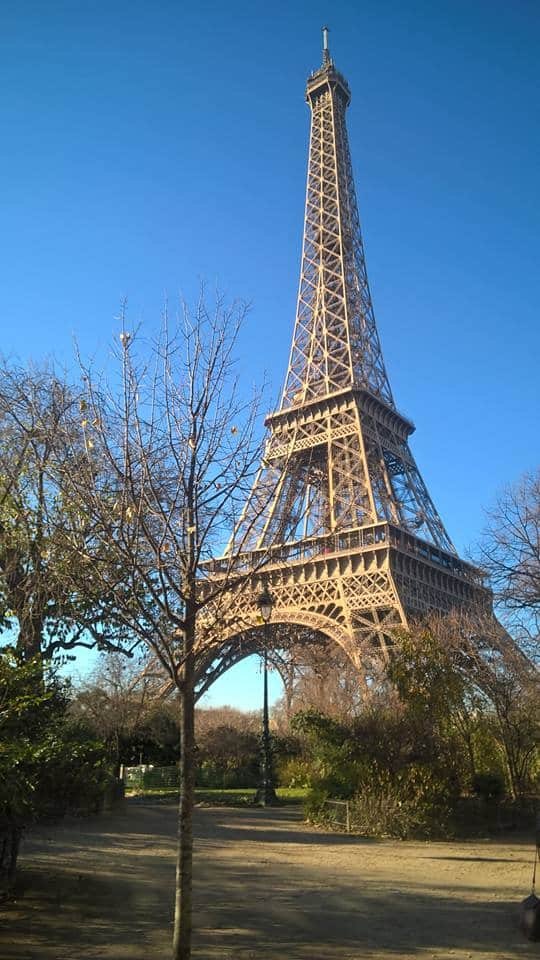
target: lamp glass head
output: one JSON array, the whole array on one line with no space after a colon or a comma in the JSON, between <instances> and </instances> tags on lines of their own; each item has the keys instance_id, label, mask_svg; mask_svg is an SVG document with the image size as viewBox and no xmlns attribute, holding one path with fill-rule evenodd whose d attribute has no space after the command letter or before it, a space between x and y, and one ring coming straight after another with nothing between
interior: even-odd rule
<instances>
[{"instance_id":1,"label":"lamp glass head","mask_svg":"<svg viewBox=\"0 0 540 960\"><path fill-rule=\"evenodd\" d=\"M271 618L274 600L266 587L258 597L257 602L261 616L264 622L267 623Z\"/></svg>"}]
</instances>

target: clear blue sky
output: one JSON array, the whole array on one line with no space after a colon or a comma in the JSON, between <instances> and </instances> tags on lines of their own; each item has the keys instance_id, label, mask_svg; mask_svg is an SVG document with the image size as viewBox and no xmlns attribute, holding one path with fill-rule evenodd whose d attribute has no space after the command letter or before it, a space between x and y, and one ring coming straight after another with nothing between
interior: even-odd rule
<instances>
[{"instance_id":1,"label":"clear blue sky","mask_svg":"<svg viewBox=\"0 0 540 960\"><path fill-rule=\"evenodd\" d=\"M0 313L3 353L37 360L51 353L69 366L74 336L86 352L106 357L121 297L127 295L133 320L155 324L165 296L193 295L201 278L254 305L238 352L245 382L261 381L266 370L276 395L283 381L293 326L301 242L309 116L303 97L306 75L320 63L320 25L329 22L331 55L352 86L349 130L371 286L386 361L397 404L418 425L412 446L433 498L459 551L473 544L483 524L483 507L492 502L499 488L538 462L539 298L540 8L536 0L380 0L286 3L129 1L4 0L0 9L0 96L3 146L0 155L2 198ZM240 688L254 686L255 676L246 669L231 672L211 700L251 703Z\"/></svg>"}]
</instances>

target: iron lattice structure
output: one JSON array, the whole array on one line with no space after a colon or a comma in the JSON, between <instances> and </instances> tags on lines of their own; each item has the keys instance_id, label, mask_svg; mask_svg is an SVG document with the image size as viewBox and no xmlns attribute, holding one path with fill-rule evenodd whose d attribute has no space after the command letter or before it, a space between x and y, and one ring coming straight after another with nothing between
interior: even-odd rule
<instances>
[{"instance_id":1,"label":"iron lattice structure","mask_svg":"<svg viewBox=\"0 0 540 960\"><path fill-rule=\"evenodd\" d=\"M295 625L339 642L355 662L366 643L386 650L393 628L431 610L445 612L486 596L478 570L459 558L427 490L407 442L415 426L397 410L385 368L368 281L345 118L350 99L349 87L325 49L322 67L308 78L306 98L312 112L302 261L294 335L280 408L265 420L269 431L264 459L238 527L228 546L229 559L239 542L243 549L236 559L238 572L256 571L264 556L264 577L275 599L273 620L277 643L287 643L282 624ZM248 651L250 630L258 621L256 593L261 574L253 577L252 587L230 592L230 634L222 651L219 674ZM209 576L220 576L219 560L206 570ZM235 624L245 624L242 648ZM216 672L209 666L205 686Z\"/></svg>"}]
</instances>

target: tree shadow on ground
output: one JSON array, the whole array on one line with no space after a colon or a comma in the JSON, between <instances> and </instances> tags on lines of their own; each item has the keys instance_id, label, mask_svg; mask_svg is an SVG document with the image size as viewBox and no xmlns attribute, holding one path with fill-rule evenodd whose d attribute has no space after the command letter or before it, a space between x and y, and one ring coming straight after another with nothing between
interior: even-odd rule
<instances>
[{"instance_id":1,"label":"tree shadow on ground","mask_svg":"<svg viewBox=\"0 0 540 960\"><path fill-rule=\"evenodd\" d=\"M482 856L471 848L471 857L434 844L410 846L318 832L302 823L301 815L290 811L203 809L196 815L195 914L194 960L353 960L403 960L427 956L447 960L449 954L486 960L509 960L536 955L537 945L525 942L517 930L517 894L510 883L499 883L494 891L485 879L490 864L517 863L506 856ZM4 908L4 928L0 935L1 960L162 960L170 950L174 874L175 810L139 806L119 815L68 823L36 834L23 856L21 877L26 889ZM465 872L456 880L448 865L436 861L453 861Z\"/></svg>"},{"instance_id":2,"label":"tree shadow on ground","mask_svg":"<svg viewBox=\"0 0 540 960\"><path fill-rule=\"evenodd\" d=\"M313 879L317 870L306 872L295 868L284 881L282 871L277 873L274 864L268 864L247 882L246 870L213 864L200 888L211 904L212 924L197 932L195 956L201 960L218 960L255 957L270 960L286 957L292 960L343 960L386 957L447 956L449 951L464 951L467 956L509 960L522 956L535 947L523 941L517 927L518 909L516 900L478 898L478 888L467 887L428 888L419 883L412 889L400 889L396 883L365 881L360 875L356 882L331 881L322 873L319 881Z\"/></svg>"},{"instance_id":3,"label":"tree shadow on ground","mask_svg":"<svg viewBox=\"0 0 540 960\"><path fill-rule=\"evenodd\" d=\"M507 858L493 857L467 856L438 856L436 857L426 857L425 859L440 861L457 862L470 863L474 862L481 863L517 863L515 862L525 863L529 863L529 858L525 857L516 858L512 857Z\"/></svg>"},{"instance_id":4,"label":"tree shadow on ground","mask_svg":"<svg viewBox=\"0 0 540 960\"><path fill-rule=\"evenodd\" d=\"M302 812L289 809L238 808L204 807L195 811L198 841L204 841L210 838L219 842L235 842L310 845L339 847L356 846L360 844L375 845L385 842L374 838L366 838L351 834L327 832L305 823ZM78 820L68 823L71 830L71 841L65 840L75 848L81 846L90 849L94 847L102 848L104 842L112 849L129 849L135 844L153 849L164 841L169 844L175 831L176 809L149 804L136 804L136 818L128 817L123 820L119 815L101 820L97 818L90 821ZM29 850L32 845L32 832L28 837Z\"/></svg>"},{"instance_id":5,"label":"tree shadow on ground","mask_svg":"<svg viewBox=\"0 0 540 960\"><path fill-rule=\"evenodd\" d=\"M157 923L164 934L163 948L169 946L170 910L164 909L163 897L150 889L145 890L145 910L140 911L141 899L136 883L127 883L124 878L109 874L104 877L86 872L77 874L70 869L51 871L47 865L22 870L11 900L4 905L0 938L0 955L3 960L75 960L98 957L120 960L146 957L145 944L153 940ZM142 877L140 883L147 886Z\"/></svg>"},{"instance_id":6,"label":"tree shadow on ground","mask_svg":"<svg viewBox=\"0 0 540 960\"><path fill-rule=\"evenodd\" d=\"M524 942L517 931L516 901L506 900L469 902L463 889L449 897L441 891L407 891L359 880L358 884L313 880L313 872L294 870L285 881L274 865L266 873L208 861L199 871L195 894L194 960L282 960L366 960L370 958L410 958L426 954L446 957L449 951L466 951L471 957L516 958L534 954L535 945ZM28 895L22 910L16 899L5 914L10 926L8 940L2 939L1 960L77 960L109 958L113 960L156 960L169 954L172 911L172 873L168 883L150 883L145 875L115 882L101 877L32 870L23 873Z\"/></svg>"}]
</instances>

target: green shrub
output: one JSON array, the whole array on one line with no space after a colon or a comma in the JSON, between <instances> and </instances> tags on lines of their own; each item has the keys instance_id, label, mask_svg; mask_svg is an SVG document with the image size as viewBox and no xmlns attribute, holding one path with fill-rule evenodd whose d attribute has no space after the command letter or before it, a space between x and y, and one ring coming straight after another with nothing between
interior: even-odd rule
<instances>
[{"instance_id":1,"label":"green shrub","mask_svg":"<svg viewBox=\"0 0 540 960\"><path fill-rule=\"evenodd\" d=\"M487 802L497 802L505 795L505 779L499 772L495 771L496 772L478 773L472 779L472 789L475 794L483 799Z\"/></svg>"},{"instance_id":2,"label":"green shrub","mask_svg":"<svg viewBox=\"0 0 540 960\"><path fill-rule=\"evenodd\" d=\"M229 724L222 724L208 730L200 739L198 743L199 750L197 776L197 786L212 789L254 787L258 784L259 772L260 738L251 732L239 730Z\"/></svg>"},{"instance_id":3,"label":"green shrub","mask_svg":"<svg viewBox=\"0 0 540 960\"><path fill-rule=\"evenodd\" d=\"M444 779L440 772L435 773L428 768L412 764L395 774L376 765L358 764L355 771L356 791L350 798L350 820L352 830L366 836L383 837L413 838L446 837L451 833L451 814L453 802L453 785L451 779ZM308 819L326 825L334 825L336 820L335 812L325 801L345 798L343 784L328 778L317 780L312 786L304 806Z\"/></svg>"},{"instance_id":4,"label":"green shrub","mask_svg":"<svg viewBox=\"0 0 540 960\"><path fill-rule=\"evenodd\" d=\"M365 835L397 837L402 839L444 837L449 835L454 794L452 781L446 778L443 773L420 765L411 764L395 774L379 769L373 769L371 778L365 780L351 804L351 822L353 829Z\"/></svg>"},{"instance_id":5,"label":"green shrub","mask_svg":"<svg viewBox=\"0 0 540 960\"><path fill-rule=\"evenodd\" d=\"M305 814L308 821L324 825L328 824L330 819L326 807L326 800L332 799L327 791L319 785L310 788L303 805Z\"/></svg>"},{"instance_id":6,"label":"green shrub","mask_svg":"<svg viewBox=\"0 0 540 960\"><path fill-rule=\"evenodd\" d=\"M104 745L89 738L80 728L67 722L68 686L50 673L44 672L43 664L37 659L23 663L13 649L8 647L0 651L0 824L14 839L27 824L44 817L61 816L67 811L88 812L98 808L110 778ZM15 867L0 860L0 874L8 872L11 878Z\"/></svg>"},{"instance_id":7,"label":"green shrub","mask_svg":"<svg viewBox=\"0 0 540 960\"><path fill-rule=\"evenodd\" d=\"M299 787L303 789L310 787L312 771L310 764L305 758L299 757L292 757L279 761L276 766L276 773L278 782L280 786L291 788Z\"/></svg>"}]
</instances>

